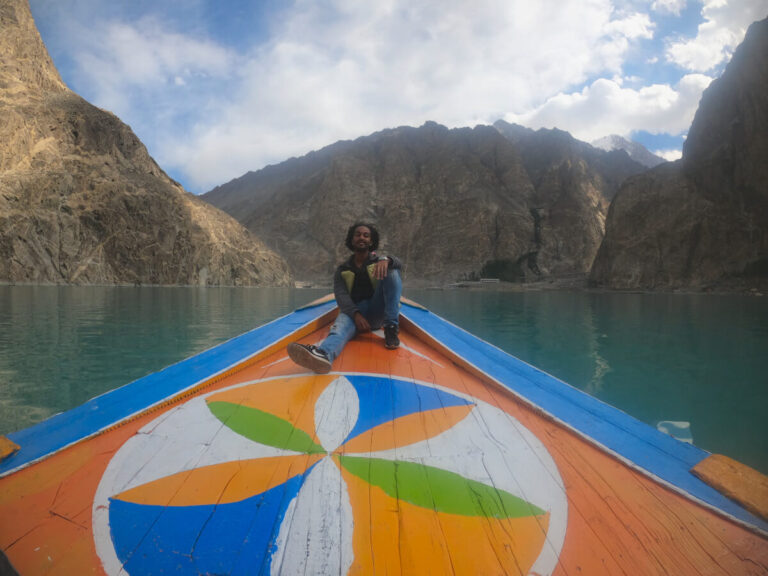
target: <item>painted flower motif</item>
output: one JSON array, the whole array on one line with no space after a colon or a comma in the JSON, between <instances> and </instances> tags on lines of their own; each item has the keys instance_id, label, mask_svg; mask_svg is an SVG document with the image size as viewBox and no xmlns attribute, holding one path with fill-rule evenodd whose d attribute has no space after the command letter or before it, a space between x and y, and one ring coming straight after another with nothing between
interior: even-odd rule
<instances>
[{"instance_id":1,"label":"painted flower motif","mask_svg":"<svg viewBox=\"0 0 768 576\"><path fill-rule=\"evenodd\" d=\"M483 471L467 470L450 460L472 451L472 441L458 441L448 432L470 426L477 403L432 386L391 378L363 375L273 378L212 393L203 400L210 414L206 436L220 437L221 452L211 462L207 443L190 443L198 447L175 472L143 482L127 481L130 487L109 497L109 525L116 558L129 574L154 573L210 574L471 573L528 574L543 549L549 528L550 511L493 484L493 476L482 482ZM473 467L484 458L468 457Z\"/></svg>"}]
</instances>

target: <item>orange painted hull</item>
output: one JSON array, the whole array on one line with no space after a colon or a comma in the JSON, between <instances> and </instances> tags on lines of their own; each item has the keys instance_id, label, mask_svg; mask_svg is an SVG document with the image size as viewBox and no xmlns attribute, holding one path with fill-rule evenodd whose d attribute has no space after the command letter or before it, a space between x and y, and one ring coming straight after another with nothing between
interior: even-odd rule
<instances>
[{"instance_id":1,"label":"orange painted hull","mask_svg":"<svg viewBox=\"0 0 768 576\"><path fill-rule=\"evenodd\" d=\"M606 451L492 381L460 366L418 334L403 330L400 350L387 351L377 335L360 336L348 345L328 376L312 376L288 360L283 346L183 398L160 405L0 479L0 547L19 574L106 574L123 565L129 573L167 573L174 561L152 555L190 554L148 545L164 521L209 508L222 514L255 496L286 489L274 515L272 531L258 561L224 564L232 573L291 572L302 565L312 573L391 574L768 574L768 541L761 530L748 527L694 501ZM228 434L244 444L227 457L178 456L206 443L189 440L183 425L185 411L221 436ZM209 537L212 550L225 550L209 526L194 536L193 556ZM321 414L353 413L346 428L337 423L323 423ZM201 553L185 571L203 570L212 559ZM382 380L396 393L387 397L367 386ZM154 466L163 471L176 456L181 463L175 473L147 472ZM133 534L140 522L148 522L141 545ZM328 330L322 327L302 339L314 343ZM557 495L538 494L536 485L544 483ZM320 549L294 544L302 540L316 542ZM150 509L159 511L153 521L143 520ZM391 406L420 404L399 412ZM397 412L381 418L374 410L380 410ZM119 480L145 474L144 481ZM227 519L224 526L236 526L238 521ZM180 528L168 528L175 539ZM145 453L136 447L146 441Z\"/></svg>"}]
</instances>

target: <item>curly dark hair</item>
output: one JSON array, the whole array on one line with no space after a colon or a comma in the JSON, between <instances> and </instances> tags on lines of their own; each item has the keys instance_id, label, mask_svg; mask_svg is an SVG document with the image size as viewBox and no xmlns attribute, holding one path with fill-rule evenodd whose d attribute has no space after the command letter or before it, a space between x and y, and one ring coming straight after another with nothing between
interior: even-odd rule
<instances>
[{"instance_id":1,"label":"curly dark hair","mask_svg":"<svg viewBox=\"0 0 768 576\"><path fill-rule=\"evenodd\" d=\"M357 222L349 227L347 233L345 243L346 246L349 250L354 251L354 247L352 243L354 233L357 228L361 226L367 227L371 233L371 239L370 250L373 251L377 250L379 245L379 232L372 224L365 222Z\"/></svg>"}]
</instances>

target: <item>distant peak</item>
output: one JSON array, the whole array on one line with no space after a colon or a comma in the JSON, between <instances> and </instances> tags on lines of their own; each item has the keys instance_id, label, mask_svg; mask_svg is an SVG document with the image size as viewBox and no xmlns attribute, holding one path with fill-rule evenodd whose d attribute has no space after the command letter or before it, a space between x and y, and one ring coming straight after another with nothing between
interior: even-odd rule
<instances>
[{"instance_id":1,"label":"distant peak","mask_svg":"<svg viewBox=\"0 0 768 576\"><path fill-rule=\"evenodd\" d=\"M649 168L651 168L667 161L666 160L652 153L641 144L627 139L619 135L612 134L593 141L590 144L594 147L609 152L617 150L623 150L635 161Z\"/></svg>"},{"instance_id":2,"label":"distant peak","mask_svg":"<svg viewBox=\"0 0 768 576\"><path fill-rule=\"evenodd\" d=\"M621 136L616 134L612 134L598 139L591 142L592 146L608 151L611 151L619 148L623 149L628 146L631 146L632 142Z\"/></svg>"}]
</instances>

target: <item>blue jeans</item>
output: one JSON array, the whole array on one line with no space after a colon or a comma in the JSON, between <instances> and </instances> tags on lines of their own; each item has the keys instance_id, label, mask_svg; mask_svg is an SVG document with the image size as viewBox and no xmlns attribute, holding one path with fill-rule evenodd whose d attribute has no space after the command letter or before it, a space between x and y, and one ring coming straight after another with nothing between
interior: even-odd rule
<instances>
[{"instance_id":1,"label":"blue jeans","mask_svg":"<svg viewBox=\"0 0 768 576\"><path fill-rule=\"evenodd\" d=\"M402 286L399 270L389 270L386 277L378 282L377 288L371 298L357 303L358 309L368 321L373 331L386 324L398 324ZM340 354L345 346L356 335L356 326L354 320L341 311L330 330L329 335L317 346L326 353L331 363Z\"/></svg>"}]
</instances>

